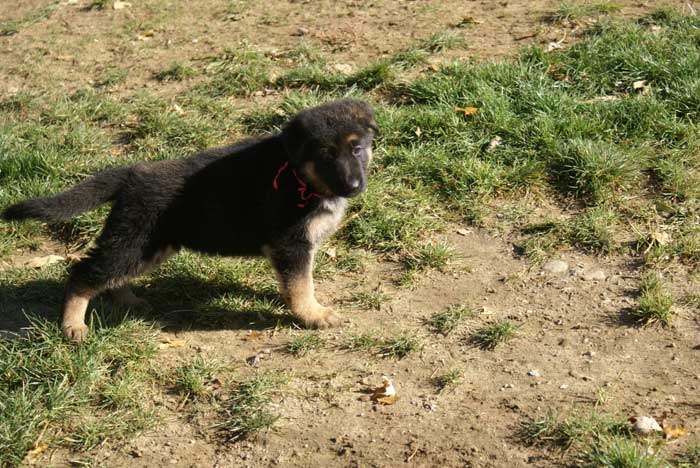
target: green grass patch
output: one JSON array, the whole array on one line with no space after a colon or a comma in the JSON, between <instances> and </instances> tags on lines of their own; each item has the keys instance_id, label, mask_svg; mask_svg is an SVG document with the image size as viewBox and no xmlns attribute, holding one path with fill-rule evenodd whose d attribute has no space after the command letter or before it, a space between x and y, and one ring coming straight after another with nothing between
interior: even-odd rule
<instances>
[{"instance_id":1,"label":"green grass patch","mask_svg":"<svg viewBox=\"0 0 700 468\"><path fill-rule=\"evenodd\" d=\"M298 357L303 356L312 351L320 349L323 345L325 341L315 332L309 331L297 336L288 342L285 349L289 353Z\"/></svg>"},{"instance_id":2,"label":"green grass patch","mask_svg":"<svg viewBox=\"0 0 700 468\"><path fill-rule=\"evenodd\" d=\"M433 378L433 383L439 392L443 392L447 391L456 387L462 383L463 373L460 369L452 369Z\"/></svg>"},{"instance_id":3,"label":"green grass patch","mask_svg":"<svg viewBox=\"0 0 700 468\"><path fill-rule=\"evenodd\" d=\"M506 343L516 336L519 331L519 328L511 322L507 320L503 320L494 324L483 327L473 332L470 338L472 343L483 349L489 350L493 350L500 344Z\"/></svg>"},{"instance_id":4,"label":"green grass patch","mask_svg":"<svg viewBox=\"0 0 700 468\"><path fill-rule=\"evenodd\" d=\"M170 66L154 74L153 78L160 82L175 81L182 81L196 76L197 72L191 67L182 64L178 62L172 62Z\"/></svg>"},{"instance_id":5,"label":"green grass patch","mask_svg":"<svg viewBox=\"0 0 700 468\"><path fill-rule=\"evenodd\" d=\"M173 374L173 381L176 391L187 396L197 397L206 396L209 392L208 385L214 380L216 373L222 369L222 365L217 361L197 355L188 362L183 363L175 368Z\"/></svg>"},{"instance_id":6,"label":"green grass patch","mask_svg":"<svg viewBox=\"0 0 700 468\"><path fill-rule=\"evenodd\" d=\"M16 34L26 27L43 20L48 19L59 5L58 1L53 1L43 6L31 10L22 17L17 19L1 21L0 24L0 36L10 36Z\"/></svg>"},{"instance_id":7,"label":"green grass patch","mask_svg":"<svg viewBox=\"0 0 700 468\"><path fill-rule=\"evenodd\" d=\"M257 374L251 378L238 384L237 388L233 391L226 403L226 407L223 412L224 420L216 425L226 440L231 442L251 437L260 432L271 428L280 417L272 412L270 405L273 396L286 381L285 377L277 373L269 372Z\"/></svg>"},{"instance_id":8,"label":"green grass patch","mask_svg":"<svg viewBox=\"0 0 700 468\"><path fill-rule=\"evenodd\" d=\"M634 320L642 325L648 325L657 323L666 326L670 325L673 315L673 298L667 290L660 277L656 272L649 272L642 277L639 293L638 307L631 312L631 316Z\"/></svg>"},{"instance_id":9,"label":"green grass patch","mask_svg":"<svg viewBox=\"0 0 700 468\"><path fill-rule=\"evenodd\" d=\"M350 299L354 306L368 310L374 310L379 311L384 303L390 300L390 296L384 292L378 289L371 291L358 291L353 293Z\"/></svg>"},{"instance_id":10,"label":"green grass patch","mask_svg":"<svg viewBox=\"0 0 700 468\"><path fill-rule=\"evenodd\" d=\"M395 336L384 340L378 354L383 357L388 357L398 359L402 359L415 352L423 349L424 343L420 337L414 334L408 332L404 332Z\"/></svg>"},{"instance_id":11,"label":"green grass patch","mask_svg":"<svg viewBox=\"0 0 700 468\"><path fill-rule=\"evenodd\" d=\"M659 452L659 440L652 438L640 438L632 432L630 423L623 418L593 411L589 412L575 411L566 417L562 417L550 409L543 417L524 421L521 425L518 435L522 441L529 445L540 445L549 446L560 450L566 461L576 466L584 466L614 468L666 468L672 465Z\"/></svg>"},{"instance_id":12,"label":"green grass patch","mask_svg":"<svg viewBox=\"0 0 700 468\"><path fill-rule=\"evenodd\" d=\"M622 6L616 2L608 0L600 0L594 1L588 0L583 2L579 2L565 1L561 2L556 11L547 17L549 21L554 22L575 21L587 17L602 15L606 15L619 12Z\"/></svg>"},{"instance_id":13,"label":"green grass patch","mask_svg":"<svg viewBox=\"0 0 700 468\"><path fill-rule=\"evenodd\" d=\"M374 330L357 334L351 334L347 336L342 344L342 348L352 351L371 351L379 347L382 343L382 339Z\"/></svg>"},{"instance_id":14,"label":"green grass patch","mask_svg":"<svg viewBox=\"0 0 700 468\"><path fill-rule=\"evenodd\" d=\"M113 323L107 328L93 322L89 340L78 348L66 342L56 324L33 318L28 336L11 340L0 339L0 373L4 376L0 384L0 466L18 466L46 424L46 431L42 441L54 447L63 447L79 451L88 450L108 440L122 440L152 425L156 417L148 397L150 377L146 363L156 353L155 330L141 321L129 320Z\"/></svg>"},{"instance_id":15,"label":"green grass patch","mask_svg":"<svg viewBox=\"0 0 700 468\"><path fill-rule=\"evenodd\" d=\"M465 319L474 316L475 312L467 306L461 305L451 305L445 310L434 314L426 321L426 325L431 328L434 332L439 333L446 336L453 332L460 324Z\"/></svg>"}]
</instances>

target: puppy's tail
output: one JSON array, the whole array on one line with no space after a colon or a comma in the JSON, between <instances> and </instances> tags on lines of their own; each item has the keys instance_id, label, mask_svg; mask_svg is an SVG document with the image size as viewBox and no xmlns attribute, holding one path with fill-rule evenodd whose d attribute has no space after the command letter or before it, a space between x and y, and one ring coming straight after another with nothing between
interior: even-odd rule
<instances>
[{"instance_id":1,"label":"puppy's tail","mask_svg":"<svg viewBox=\"0 0 700 468\"><path fill-rule=\"evenodd\" d=\"M66 191L53 196L28 199L7 207L0 215L4 220L13 220L36 219L52 222L65 221L69 220L81 213L91 210L103 204L113 200L122 187L127 171L125 167L101 172Z\"/></svg>"}]
</instances>

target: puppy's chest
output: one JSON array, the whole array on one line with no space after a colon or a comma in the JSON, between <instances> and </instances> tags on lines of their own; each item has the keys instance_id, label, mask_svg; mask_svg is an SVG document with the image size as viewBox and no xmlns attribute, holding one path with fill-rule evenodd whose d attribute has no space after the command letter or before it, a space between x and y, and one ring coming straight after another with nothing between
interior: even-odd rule
<instances>
[{"instance_id":1,"label":"puppy's chest","mask_svg":"<svg viewBox=\"0 0 700 468\"><path fill-rule=\"evenodd\" d=\"M324 199L321 204L320 209L309 218L306 224L306 237L312 245L317 246L336 231L344 215L347 204L346 198L335 198L333 199Z\"/></svg>"}]
</instances>

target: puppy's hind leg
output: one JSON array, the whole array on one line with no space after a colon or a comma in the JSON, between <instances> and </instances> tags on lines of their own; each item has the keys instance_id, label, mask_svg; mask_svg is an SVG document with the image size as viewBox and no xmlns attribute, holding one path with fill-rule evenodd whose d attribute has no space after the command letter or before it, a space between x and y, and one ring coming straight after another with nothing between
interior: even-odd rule
<instances>
[{"instance_id":1,"label":"puppy's hind leg","mask_svg":"<svg viewBox=\"0 0 700 468\"><path fill-rule=\"evenodd\" d=\"M138 308L149 307L149 302L135 295L132 289L127 284L119 287L111 289L108 291L113 302L127 308Z\"/></svg>"},{"instance_id":2,"label":"puppy's hind leg","mask_svg":"<svg viewBox=\"0 0 700 468\"><path fill-rule=\"evenodd\" d=\"M269 249L265 252L275 269L279 281L281 294L294 316L298 318L307 328L328 328L341 324L342 317L330 308L323 306L316 301L312 274L314 255L313 251L309 250L291 248L293 249Z\"/></svg>"}]
</instances>

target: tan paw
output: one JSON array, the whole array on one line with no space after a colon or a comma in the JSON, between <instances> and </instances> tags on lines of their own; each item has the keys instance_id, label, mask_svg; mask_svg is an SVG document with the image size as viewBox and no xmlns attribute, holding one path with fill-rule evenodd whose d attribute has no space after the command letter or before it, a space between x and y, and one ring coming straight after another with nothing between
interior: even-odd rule
<instances>
[{"instance_id":1,"label":"tan paw","mask_svg":"<svg viewBox=\"0 0 700 468\"><path fill-rule=\"evenodd\" d=\"M79 324L63 324L62 327L63 334L70 340L76 343L81 343L87 339L88 333L88 327L83 323Z\"/></svg>"},{"instance_id":2,"label":"tan paw","mask_svg":"<svg viewBox=\"0 0 700 468\"><path fill-rule=\"evenodd\" d=\"M342 316L329 307L325 307L320 305L314 308L314 310L309 313L303 314L295 314L303 323L305 327L310 328L324 329L339 326L342 322Z\"/></svg>"}]
</instances>

